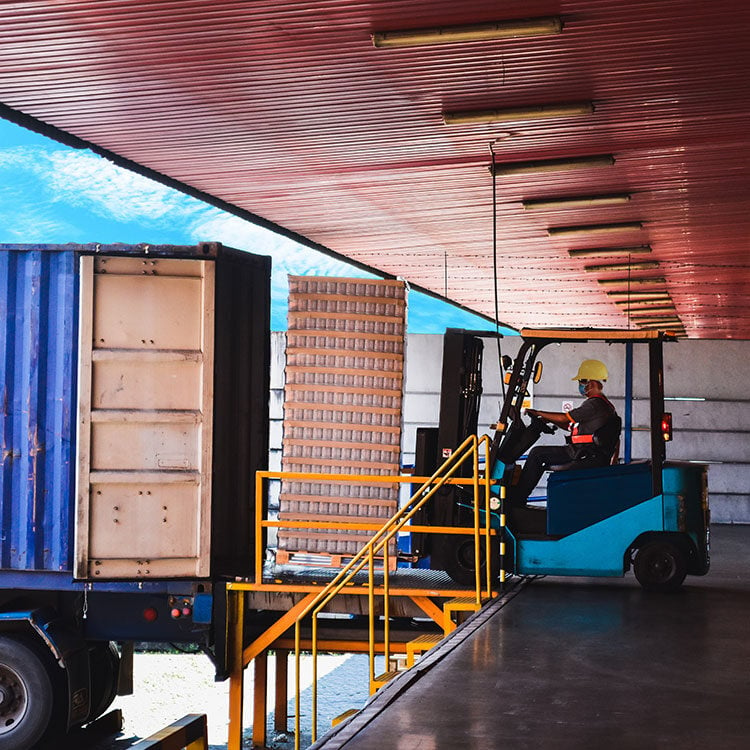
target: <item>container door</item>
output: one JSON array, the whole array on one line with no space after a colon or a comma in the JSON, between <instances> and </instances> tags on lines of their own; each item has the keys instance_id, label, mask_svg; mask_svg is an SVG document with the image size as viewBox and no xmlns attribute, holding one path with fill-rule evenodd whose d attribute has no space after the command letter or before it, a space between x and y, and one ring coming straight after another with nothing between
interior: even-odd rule
<instances>
[{"instance_id":1,"label":"container door","mask_svg":"<svg viewBox=\"0 0 750 750\"><path fill-rule=\"evenodd\" d=\"M87 579L115 579L205 577L209 575L211 497L214 305L214 262L201 260L99 256L81 258L81 284L78 458L76 535L76 577Z\"/></svg>"}]
</instances>

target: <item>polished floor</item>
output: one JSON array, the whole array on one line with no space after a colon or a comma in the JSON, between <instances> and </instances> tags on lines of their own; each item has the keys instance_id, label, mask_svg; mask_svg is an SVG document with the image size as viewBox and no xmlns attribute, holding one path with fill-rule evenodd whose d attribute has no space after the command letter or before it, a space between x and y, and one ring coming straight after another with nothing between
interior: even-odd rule
<instances>
[{"instance_id":1,"label":"polished floor","mask_svg":"<svg viewBox=\"0 0 750 750\"><path fill-rule=\"evenodd\" d=\"M643 592L630 574L623 580L543 578L525 584L481 612L406 673L384 688L354 719L320 740L315 748L355 750L437 750L513 748L605 749L630 748L730 749L750 746L750 526L719 526L712 529L712 571L704 578L689 577L681 593L668 595Z\"/></svg>"}]
</instances>

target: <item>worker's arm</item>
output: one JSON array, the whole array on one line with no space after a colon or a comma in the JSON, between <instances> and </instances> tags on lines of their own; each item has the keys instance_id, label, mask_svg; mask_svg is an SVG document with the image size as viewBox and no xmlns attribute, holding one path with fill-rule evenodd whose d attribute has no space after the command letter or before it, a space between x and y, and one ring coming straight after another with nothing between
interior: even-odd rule
<instances>
[{"instance_id":1,"label":"worker's arm","mask_svg":"<svg viewBox=\"0 0 750 750\"><path fill-rule=\"evenodd\" d=\"M527 409L526 412L530 417L538 417L559 427L565 429L569 429L572 421L567 413L542 411L531 409Z\"/></svg>"}]
</instances>

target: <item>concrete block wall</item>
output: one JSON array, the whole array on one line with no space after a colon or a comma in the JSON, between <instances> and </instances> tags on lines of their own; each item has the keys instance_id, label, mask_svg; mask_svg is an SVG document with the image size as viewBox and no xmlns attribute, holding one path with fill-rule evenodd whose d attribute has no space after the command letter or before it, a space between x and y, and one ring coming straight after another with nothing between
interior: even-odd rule
<instances>
[{"instance_id":1,"label":"concrete block wall","mask_svg":"<svg viewBox=\"0 0 750 750\"><path fill-rule=\"evenodd\" d=\"M670 459L702 461L709 464L709 489L713 521L720 523L750 523L750 395L744 392L744 370L750 359L750 341L682 341L664 346L666 409L673 414L674 438L666 450ZM580 402L576 383L571 380L581 359L594 358L605 361L611 374L604 391L623 414L625 346L603 344L567 344L562 346L550 345L542 351L543 375L533 394L535 408L559 411L566 402L576 404ZM402 465L413 464L416 427L437 426L442 362L442 336L411 334L407 337L402 449ZM645 458L649 453L647 356L644 347L636 346L634 360L634 389L632 459ZM283 407L284 333L277 333L272 340L271 444L271 467L279 469ZM480 416L480 432L490 432L490 425L497 420L502 399L496 341L485 339L483 378L484 391ZM502 352L514 356L520 343L518 337L507 337L501 341ZM542 437L546 443L560 443L564 439L559 435Z\"/></svg>"}]
</instances>

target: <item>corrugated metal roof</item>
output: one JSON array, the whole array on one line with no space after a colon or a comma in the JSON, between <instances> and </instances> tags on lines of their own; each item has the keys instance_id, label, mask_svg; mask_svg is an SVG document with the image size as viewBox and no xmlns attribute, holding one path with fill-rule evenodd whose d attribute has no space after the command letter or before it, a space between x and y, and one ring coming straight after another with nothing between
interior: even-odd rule
<instances>
[{"instance_id":1,"label":"corrugated metal roof","mask_svg":"<svg viewBox=\"0 0 750 750\"><path fill-rule=\"evenodd\" d=\"M750 182L748 172L750 89L744 77L750 61L750 5L739 0L637 0L618 4L610 0L452 1L258 0L72 1L8 3L0 22L0 102L284 227L348 257L434 291L485 314L493 315L492 202L489 143L493 141L498 162L521 162L612 154L616 162L609 167L497 176L499 318L513 326L586 325L627 326L628 320L597 279L620 277L623 273L583 270L597 261L569 256L570 249L651 245L659 272L633 271L633 277L660 275L690 336L750 338L748 245ZM376 50L370 33L557 15L564 20L563 33L529 38ZM512 108L594 101L593 114L490 124L444 125L445 112ZM522 199L630 192L631 201L618 206L525 210ZM642 221L643 229L576 236L549 236L547 228Z\"/></svg>"}]
</instances>

